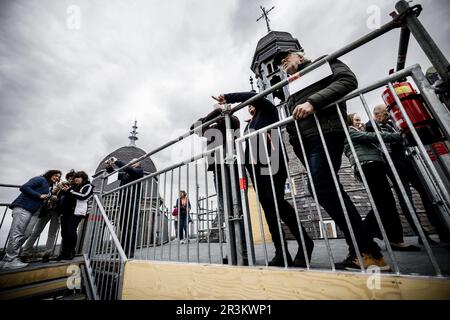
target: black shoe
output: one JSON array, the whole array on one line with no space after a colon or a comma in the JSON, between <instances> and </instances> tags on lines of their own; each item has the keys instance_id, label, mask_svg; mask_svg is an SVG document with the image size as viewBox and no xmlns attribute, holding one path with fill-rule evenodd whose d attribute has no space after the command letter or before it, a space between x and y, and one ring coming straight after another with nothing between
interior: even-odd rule
<instances>
[{"instance_id":1,"label":"black shoe","mask_svg":"<svg viewBox=\"0 0 450 320\"><path fill-rule=\"evenodd\" d=\"M303 247L300 245L299 249L297 253L293 262L293 267L305 268L307 267L306 260L304 256ZM306 248L308 257L308 261L311 262L311 258L314 247L314 243L311 239L309 243L309 241L306 242Z\"/></svg>"},{"instance_id":2,"label":"black shoe","mask_svg":"<svg viewBox=\"0 0 450 320\"><path fill-rule=\"evenodd\" d=\"M276 253L276 254L274 257L268 264L270 266L285 267L283 255L280 253L281 254ZM287 253L287 260L288 266L292 266L293 264L292 258L291 257L289 253Z\"/></svg>"},{"instance_id":3,"label":"black shoe","mask_svg":"<svg viewBox=\"0 0 450 320\"><path fill-rule=\"evenodd\" d=\"M428 237L427 236L427 240L430 246L431 245L436 245L439 243L435 241ZM423 245L423 241L421 237L419 237L418 242L421 245Z\"/></svg>"},{"instance_id":4,"label":"black shoe","mask_svg":"<svg viewBox=\"0 0 450 320\"><path fill-rule=\"evenodd\" d=\"M360 267L355 256L350 254L341 262L339 262L335 264L335 268L339 270L347 270L352 269L350 270L356 269L360 270Z\"/></svg>"},{"instance_id":5,"label":"black shoe","mask_svg":"<svg viewBox=\"0 0 450 320\"><path fill-rule=\"evenodd\" d=\"M74 254L60 254L56 259L56 261L69 261L73 260L74 256Z\"/></svg>"},{"instance_id":6,"label":"black shoe","mask_svg":"<svg viewBox=\"0 0 450 320\"><path fill-rule=\"evenodd\" d=\"M42 257L42 262L44 263L48 263L50 260L50 256L46 254Z\"/></svg>"},{"instance_id":7,"label":"black shoe","mask_svg":"<svg viewBox=\"0 0 450 320\"><path fill-rule=\"evenodd\" d=\"M411 252L415 251L419 251L422 250L418 247L413 245L409 245L402 243L395 243L391 242L390 244L393 251L407 251Z\"/></svg>"}]
</instances>

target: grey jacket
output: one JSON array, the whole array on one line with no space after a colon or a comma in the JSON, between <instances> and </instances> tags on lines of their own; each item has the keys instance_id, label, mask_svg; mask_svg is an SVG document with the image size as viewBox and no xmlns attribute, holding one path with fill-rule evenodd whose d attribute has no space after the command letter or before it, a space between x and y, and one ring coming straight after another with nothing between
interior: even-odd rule
<instances>
[{"instance_id":1,"label":"grey jacket","mask_svg":"<svg viewBox=\"0 0 450 320\"><path fill-rule=\"evenodd\" d=\"M325 108L335 101L343 97L350 92L357 88L358 84L355 75L346 64L337 59L330 62L330 66L333 74L326 78L290 96L287 102L287 105L292 115L293 110L297 105L308 101L313 105L319 119L322 129L324 133L339 132L343 132L343 128L335 107ZM318 132L313 115L311 115L306 118L297 120L301 134L305 137L318 135ZM290 123L287 127L288 134L296 136L295 123ZM345 102L338 104L345 120L347 116L346 104ZM310 63L302 65L303 68L312 63Z\"/></svg>"},{"instance_id":2,"label":"grey jacket","mask_svg":"<svg viewBox=\"0 0 450 320\"><path fill-rule=\"evenodd\" d=\"M359 160L362 163L370 161L384 162L384 158L382 153L379 147L378 140L374 132L359 131L353 127L349 127L349 133ZM392 142L398 142L402 140L400 133L394 133L380 132L381 136L383 140L387 143ZM351 165L355 166L356 163L347 140L346 138L344 148L344 152L350 161Z\"/></svg>"}]
</instances>

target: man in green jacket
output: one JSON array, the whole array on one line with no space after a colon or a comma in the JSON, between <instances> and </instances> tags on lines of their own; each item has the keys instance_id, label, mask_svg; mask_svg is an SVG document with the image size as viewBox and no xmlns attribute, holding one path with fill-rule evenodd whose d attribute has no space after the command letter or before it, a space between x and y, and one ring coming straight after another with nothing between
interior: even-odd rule
<instances>
[{"instance_id":1,"label":"man in green jacket","mask_svg":"<svg viewBox=\"0 0 450 320\"><path fill-rule=\"evenodd\" d=\"M328 106L351 91L357 88L357 79L347 65L337 59L329 62L332 71L331 75L297 92L289 97L287 105L298 127L305 149L305 154L308 164L319 203L333 219L344 234L349 248L349 255L343 262L336 264L337 268L352 270L360 270L361 268L346 220L345 216L327 159L313 114L316 113L322 129L332 163L333 171L337 175L341 165L345 136L335 105ZM389 266L385 262L378 246L368 232L364 228L362 219L354 205L340 183L339 187L358 247L363 259L364 268L375 264L382 270L390 270ZM291 49L277 53L274 64L280 64L287 74L291 75L303 69L312 63L302 52L297 52ZM305 164L296 125L293 121L287 126L290 142L297 157ZM347 116L345 103L340 103L339 107L344 117Z\"/></svg>"}]
</instances>

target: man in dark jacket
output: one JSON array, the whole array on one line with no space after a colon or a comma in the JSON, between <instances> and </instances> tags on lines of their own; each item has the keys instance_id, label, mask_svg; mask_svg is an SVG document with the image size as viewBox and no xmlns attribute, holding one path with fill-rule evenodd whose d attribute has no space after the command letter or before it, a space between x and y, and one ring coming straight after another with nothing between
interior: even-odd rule
<instances>
[{"instance_id":1,"label":"man in dark jacket","mask_svg":"<svg viewBox=\"0 0 450 320\"><path fill-rule=\"evenodd\" d=\"M61 171L57 170L49 170L42 176L38 176L31 179L20 188L21 194L15 199L11 205L13 219L9 234L8 243L6 249L6 253L3 260L3 268L8 269L16 269L25 267L28 263L22 263L18 257L22 245L26 240L27 237L25 233L33 215L37 214L43 203L46 200L51 196L49 187L58 182L61 176Z\"/></svg>"},{"instance_id":2,"label":"man in dark jacket","mask_svg":"<svg viewBox=\"0 0 450 320\"><path fill-rule=\"evenodd\" d=\"M201 133L197 132L199 136L207 139L207 151L217 147L223 146L224 156L226 156L227 144L226 126L224 117L213 123L202 128ZM222 172L220 159L218 164L214 159L219 159L219 155L208 155L208 165L207 170L212 172L217 195L221 223L224 223L224 214L225 210L224 205ZM195 123L191 125L190 130L192 130L197 127L220 116L222 112L222 108L218 105L215 105L213 110L204 117L199 118ZM240 123L239 118L231 114L230 119L231 128L233 131L233 142L239 135ZM224 170L226 175L225 180L226 190L229 190L227 194L227 201L232 209L232 198L230 185L231 181L230 170ZM246 246L244 234L244 227L243 223L240 223L240 228L242 237L241 242L243 248L244 264L246 263ZM237 166L234 166L235 180L238 184L239 179ZM235 235L234 229L230 227L230 237L234 239ZM241 203L240 198L240 193L237 191L238 202ZM242 209L239 205L239 215L242 215ZM213 223L220 224L217 217ZM236 190L239 190L238 185L235 185ZM218 98L212 97L216 100ZM235 260L233 256L232 261Z\"/></svg>"},{"instance_id":3,"label":"man in dark jacket","mask_svg":"<svg viewBox=\"0 0 450 320\"><path fill-rule=\"evenodd\" d=\"M349 248L349 255L343 262L336 265L336 267L352 270L359 270L361 266L356 253L346 221L325 152L313 114L315 112L321 126L332 164L334 173L337 175L341 165L345 136L335 105L326 108L332 103L357 88L357 79L351 70L342 62L337 59L329 62L332 74L290 96L286 103L295 121L289 124L287 128L294 151L297 156L305 166L304 159L296 126L297 124L305 149L306 157L319 203L333 219L343 232ZM375 265L383 269L388 269L379 248L368 233L364 229L361 217L354 205L340 183L339 187L358 247L362 255L364 267ZM275 64L281 64L287 74L292 75L301 70L312 63L302 52L296 52L292 50L287 50L276 54ZM340 103L339 108L345 120L347 116L345 103Z\"/></svg>"},{"instance_id":4,"label":"man in dark jacket","mask_svg":"<svg viewBox=\"0 0 450 320\"><path fill-rule=\"evenodd\" d=\"M138 217L138 209L140 201L139 194L140 196L140 183L135 187L133 186L129 187L129 191L126 193L126 197L123 201L120 210L121 221L123 221L123 225L120 236L120 240L123 247L124 251L128 258L133 258L135 250L137 233ZM120 187L131 183L143 177L144 175L144 171L139 161L129 166L118 172L118 178L120 181ZM106 161L106 171L109 173L114 171L113 164L119 168L125 167L126 163L114 157ZM135 160L137 159L132 159L131 162Z\"/></svg>"},{"instance_id":5,"label":"man in dark jacket","mask_svg":"<svg viewBox=\"0 0 450 320\"><path fill-rule=\"evenodd\" d=\"M283 240L286 251L287 266L306 267L306 261L302 246L298 223L294 209L284 198L284 191L287 175L287 169L284 162L280 148L282 142L277 130L272 130L267 133L266 143L265 145L261 134L254 139L246 140L245 157L245 166L251 178L254 185L257 186L258 198L264 211L266 219L272 238L275 248L275 255L269 263L269 266L284 266L283 249L282 242ZM252 118L245 129L245 133L258 130L279 121L277 108L269 100L262 98L253 103L249 108ZM287 226L298 242L298 251L293 261L287 249L287 244L284 233L280 235L277 216L277 208L281 219ZM253 92L239 92L220 95L218 98L219 103L233 103L244 102L257 94ZM303 236L305 240L308 260L310 260L314 244L312 240L302 227ZM267 153L262 149L267 144ZM272 176L268 175L271 170ZM250 153L250 143L252 148ZM272 180L274 187L272 189ZM266 159L266 154L269 159Z\"/></svg>"}]
</instances>

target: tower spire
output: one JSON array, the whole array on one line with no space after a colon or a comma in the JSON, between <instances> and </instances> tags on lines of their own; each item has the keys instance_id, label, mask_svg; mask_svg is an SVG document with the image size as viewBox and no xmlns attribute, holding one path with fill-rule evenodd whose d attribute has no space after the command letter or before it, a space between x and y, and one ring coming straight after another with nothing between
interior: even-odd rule
<instances>
[{"instance_id":1,"label":"tower spire","mask_svg":"<svg viewBox=\"0 0 450 320\"><path fill-rule=\"evenodd\" d=\"M130 140L129 146L136 146L136 140L138 140L137 134L139 133L135 130L139 127L137 127L137 122L135 119L134 123L133 127L132 125L133 131L130 132L131 135L128 137Z\"/></svg>"},{"instance_id":2,"label":"tower spire","mask_svg":"<svg viewBox=\"0 0 450 320\"><path fill-rule=\"evenodd\" d=\"M267 32L270 33L271 31L269 23L270 20L268 16L268 13L274 9L274 5L271 9L267 10L263 7L260 4L260 7L263 13L260 17L256 20L257 22L263 18L264 18L266 22Z\"/></svg>"}]
</instances>

